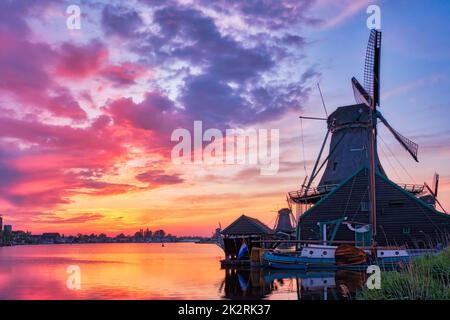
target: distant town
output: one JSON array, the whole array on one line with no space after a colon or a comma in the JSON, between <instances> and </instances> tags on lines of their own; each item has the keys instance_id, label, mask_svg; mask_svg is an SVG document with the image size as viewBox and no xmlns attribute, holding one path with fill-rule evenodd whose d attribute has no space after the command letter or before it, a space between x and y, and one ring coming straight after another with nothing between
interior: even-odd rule
<instances>
[{"instance_id":1,"label":"distant town","mask_svg":"<svg viewBox=\"0 0 450 320\"><path fill-rule=\"evenodd\" d=\"M0 246L28 245L39 244L69 244L92 243L156 243L179 242L214 243L219 235L221 230L217 229L215 234L211 237L189 236L178 237L174 235L168 234L162 229L152 231L148 229L142 229L136 232L132 235L127 235L121 233L113 237L108 236L104 233L96 234L79 234L75 236L71 235L67 236L56 232L50 232L39 234L33 234L27 231L13 230L12 225L8 224L3 225L3 219L0 215Z\"/></svg>"}]
</instances>

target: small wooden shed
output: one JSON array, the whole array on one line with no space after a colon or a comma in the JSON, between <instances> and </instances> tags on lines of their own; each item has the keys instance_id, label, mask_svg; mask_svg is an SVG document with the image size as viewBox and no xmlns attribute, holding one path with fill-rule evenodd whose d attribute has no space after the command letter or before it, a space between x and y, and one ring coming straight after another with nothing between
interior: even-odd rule
<instances>
[{"instance_id":1,"label":"small wooden shed","mask_svg":"<svg viewBox=\"0 0 450 320\"><path fill-rule=\"evenodd\" d=\"M227 227L221 231L224 243L225 261L231 262L233 261L237 262L237 256L243 242L244 240L248 248L248 253L240 260L249 262L249 255L253 247L260 247L263 245L257 241L270 239L273 234L273 230L257 219L244 215L242 215Z\"/></svg>"}]
</instances>

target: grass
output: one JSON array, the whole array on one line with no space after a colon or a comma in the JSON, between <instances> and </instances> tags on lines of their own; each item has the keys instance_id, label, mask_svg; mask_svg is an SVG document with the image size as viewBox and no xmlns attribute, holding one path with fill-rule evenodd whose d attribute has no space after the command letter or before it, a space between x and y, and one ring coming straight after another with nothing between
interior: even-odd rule
<instances>
[{"instance_id":1,"label":"grass","mask_svg":"<svg viewBox=\"0 0 450 320\"><path fill-rule=\"evenodd\" d=\"M450 300L450 248L438 255L430 255L415 259L401 271L394 271L382 272L381 279L381 289L377 290L371 290L364 288L358 296L358 299L367 300Z\"/></svg>"}]
</instances>

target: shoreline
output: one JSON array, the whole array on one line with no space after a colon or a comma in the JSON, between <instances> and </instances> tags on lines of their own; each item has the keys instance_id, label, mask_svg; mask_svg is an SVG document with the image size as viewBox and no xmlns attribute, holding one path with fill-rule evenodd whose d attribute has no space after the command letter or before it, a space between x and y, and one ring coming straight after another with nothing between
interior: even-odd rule
<instances>
[{"instance_id":1,"label":"shoreline","mask_svg":"<svg viewBox=\"0 0 450 320\"><path fill-rule=\"evenodd\" d=\"M0 248L14 247L31 246L35 246L62 245L86 245L107 244L160 244L181 243L206 244L213 244L215 243L210 243L202 242L204 243L199 243L193 240L191 241L163 241L141 242L85 242L75 243L77 242L71 243L36 243L22 244L18 244L3 246L5 245L0 245Z\"/></svg>"}]
</instances>

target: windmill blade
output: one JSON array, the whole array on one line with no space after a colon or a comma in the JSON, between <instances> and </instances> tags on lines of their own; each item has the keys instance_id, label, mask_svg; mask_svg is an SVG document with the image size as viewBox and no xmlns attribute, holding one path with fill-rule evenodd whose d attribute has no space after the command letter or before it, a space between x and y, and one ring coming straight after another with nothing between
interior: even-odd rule
<instances>
[{"instance_id":1,"label":"windmill blade","mask_svg":"<svg viewBox=\"0 0 450 320\"><path fill-rule=\"evenodd\" d=\"M292 212L292 205L289 199L288 195L286 195L286 199L287 203L288 206L290 211Z\"/></svg>"},{"instance_id":2,"label":"windmill blade","mask_svg":"<svg viewBox=\"0 0 450 320\"><path fill-rule=\"evenodd\" d=\"M440 206L443 211L447 214L447 212L443 206L442 205L437 198L437 192L436 194L437 188L436 191L433 191L429 185L425 182L424 181L424 185L428 190L431 195L434 199L435 202ZM438 176L440 175L434 174Z\"/></svg>"},{"instance_id":3,"label":"windmill blade","mask_svg":"<svg viewBox=\"0 0 450 320\"><path fill-rule=\"evenodd\" d=\"M364 89L368 94L374 101L375 105L379 105L379 90L380 68L381 39L381 32L377 30L372 29L369 39L366 52L365 64L364 69Z\"/></svg>"},{"instance_id":4,"label":"windmill blade","mask_svg":"<svg viewBox=\"0 0 450 320\"><path fill-rule=\"evenodd\" d=\"M354 96L355 99L358 104L366 104L367 106L371 106L371 97L354 76L353 78L351 79Z\"/></svg>"},{"instance_id":5,"label":"windmill blade","mask_svg":"<svg viewBox=\"0 0 450 320\"><path fill-rule=\"evenodd\" d=\"M439 174L437 173L435 173L433 177L433 183L432 185L434 189L434 193L437 198L438 191L439 181Z\"/></svg>"},{"instance_id":6,"label":"windmill blade","mask_svg":"<svg viewBox=\"0 0 450 320\"><path fill-rule=\"evenodd\" d=\"M387 121L382 115L380 112L377 112L377 116L390 131L403 147L409 152L416 162L419 162L417 157L418 153L418 144L405 137L395 130Z\"/></svg>"}]
</instances>

